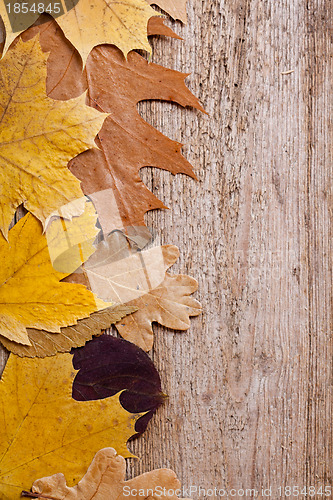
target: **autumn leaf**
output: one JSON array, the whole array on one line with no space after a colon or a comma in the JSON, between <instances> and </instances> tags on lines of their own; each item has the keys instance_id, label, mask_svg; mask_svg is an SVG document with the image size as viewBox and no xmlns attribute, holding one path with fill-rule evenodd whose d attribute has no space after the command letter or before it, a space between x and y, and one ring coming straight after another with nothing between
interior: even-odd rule
<instances>
[{"instance_id":1,"label":"autumn leaf","mask_svg":"<svg viewBox=\"0 0 333 500\"><path fill-rule=\"evenodd\" d=\"M160 285L164 278L165 274L164 262L167 251L178 255L178 249L172 246L154 247L144 251L138 251L132 248L120 231L111 234L97 245L96 251L78 271L70 275L65 281L72 283L81 283L88 287L102 299L119 304L125 304L144 295L150 290Z\"/></svg>"},{"instance_id":2,"label":"autumn leaf","mask_svg":"<svg viewBox=\"0 0 333 500\"><path fill-rule=\"evenodd\" d=\"M144 217L147 211L158 208L165 208L164 204L146 188L139 175L139 170L146 166L157 166L173 173L184 173L195 178L191 166L181 154L181 144L166 137L145 121L138 112L137 107L139 101L156 99L176 102L183 106L192 106L202 109L197 100L185 86L184 81L186 75L148 62L135 52L130 53L127 62L117 48L104 46L94 49L87 63L87 70L89 85L89 99L90 105L101 111L110 113L98 135L97 143L100 150L89 151L74 159L69 164L70 171L82 181L82 189L92 200L96 208L102 229L106 234L115 229L122 229L131 237L138 235L143 241L142 247L148 240Z\"/></svg>"},{"instance_id":3,"label":"autumn leaf","mask_svg":"<svg viewBox=\"0 0 333 500\"><path fill-rule=\"evenodd\" d=\"M77 2L72 0L65 3L74 5L65 14L57 18L57 22L61 27L66 37L79 52L85 65L89 53L94 47L101 44L115 44L126 56L131 50L138 49L151 51L147 38L147 23L152 16L156 16L156 12L149 6L145 0L124 0L120 2L116 0L95 0L92 4L91 0L81 0ZM6 29L6 40L4 50L4 54L15 38L21 31L13 33L7 12L4 3L0 3L0 13ZM31 19L32 25L40 15L37 11Z\"/></svg>"},{"instance_id":4,"label":"autumn leaf","mask_svg":"<svg viewBox=\"0 0 333 500\"><path fill-rule=\"evenodd\" d=\"M155 247L142 251L134 247L120 231L115 231L109 235L97 245L95 253L78 270L67 277L65 281L69 283L80 283L92 290L101 298L108 297L115 303L123 304L140 297L157 286L163 281L165 274L164 264L165 260L165 254L167 250L178 256L178 249L173 246Z\"/></svg>"},{"instance_id":5,"label":"autumn leaf","mask_svg":"<svg viewBox=\"0 0 333 500\"><path fill-rule=\"evenodd\" d=\"M160 405L165 401L166 395L162 392L160 376L149 356L141 349L133 344L122 339L108 335L103 335L87 343L84 347L73 350L73 365L75 369L79 370L74 380L72 396L76 401L83 401L101 399L112 396L121 391L120 400L123 407L131 413L148 412L136 422L135 429L138 433L144 432L150 420Z\"/></svg>"},{"instance_id":6,"label":"autumn leaf","mask_svg":"<svg viewBox=\"0 0 333 500\"><path fill-rule=\"evenodd\" d=\"M166 327L177 330L187 330L190 326L190 316L196 316L201 314L201 304L190 296L198 289L198 284L196 280L186 275L177 275L173 276L166 273L165 278L160 285L143 296L128 303L128 305L134 305L138 308L137 311L125 317L119 322L115 324L118 331L122 337L136 344L146 351L150 350L153 345L153 332L152 323L156 322Z\"/></svg>"},{"instance_id":7,"label":"autumn leaf","mask_svg":"<svg viewBox=\"0 0 333 500\"><path fill-rule=\"evenodd\" d=\"M170 28L164 24L165 19L160 17L154 17L149 20L148 27L148 36L165 36L181 40L182 38L178 35Z\"/></svg>"},{"instance_id":8,"label":"autumn leaf","mask_svg":"<svg viewBox=\"0 0 333 500\"><path fill-rule=\"evenodd\" d=\"M168 500L176 500L179 498L176 492L180 492L180 483L173 471L168 469L159 469L148 472L128 481L124 481L126 469L126 464L124 458L116 453L114 449L110 448L106 448L99 451L95 456L86 474L76 487L69 488L66 484L66 480L63 474L59 473L52 476L36 480L33 485L32 490L36 495L28 494L22 495L24 496L53 499L56 500L89 500L93 498L95 500L118 500L144 498L151 500L157 500L161 498Z\"/></svg>"},{"instance_id":9,"label":"autumn leaf","mask_svg":"<svg viewBox=\"0 0 333 500\"><path fill-rule=\"evenodd\" d=\"M186 8L186 0L146 0L151 5L156 5L160 7L164 11L170 15L173 19L177 19L182 21L182 22L186 23L187 19Z\"/></svg>"},{"instance_id":10,"label":"autumn leaf","mask_svg":"<svg viewBox=\"0 0 333 500\"><path fill-rule=\"evenodd\" d=\"M44 224L48 217L55 211L72 201L83 196L79 181L68 171L67 162L78 154L94 146L94 139L106 116L85 105L85 95L65 102L57 101L46 96L46 73L47 55L42 52L38 39L35 38L25 43L19 40L0 63L1 84L0 95L0 229L4 236L8 238L8 228L16 209L21 203ZM75 212L69 215L79 214Z\"/></svg>"},{"instance_id":11,"label":"autumn leaf","mask_svg":"<svg viewBox=\"0 0 333 500\"><path fill-rule=\"evenodd\" d=\"M21 37L25 41L29 40L38 34L43 51L49 53L47 64L48 69L47 74L47 94L54 99L61 99L66 100L81 95L88 87L86 73L82 68L82 61L78 53L65 37L62 31L56 22L49 16L42 14L38 21L39 24L34 26L22 33ZM164 18L160 17L153 17L149 20L147 30L149 36L161 35L180 39L181 38L168 27L164 25Z\"/></svg>"},{"instance_id":12,"label":"autumn leaf","mask_svg":"<svg viewBox=\"0 0 333 500\"><path fill-rule=\"evenodd\" d=\"M113 324L119 321L125 316L134 312L138 309L134 306L122 305L116 305L97 312L93 313L87 318L78 321L76 325L62 328L60 333L52 333L47 331L27 328L28 337L31 345L25 345L14 342L0 335L0 341L9 351L20 356L35 357L42 357L55 355L57 353L68 352L74 347L79 347L85 345L86 341L90 340L95 336L101 335L102 331L108 328Z\"/></svg>"},{"instance_id":13,"label":"autumn leaf","mask_svg":"<svg viewBox=\"0 0 333 500\"><path fill-rule=\"evenodd\" d=\"M63 273L71 273L79 267L97 250L93 244L99 231L96 226L97 220L97 215L93 204L87 199L78 199L68 205L72 206L63 207L53 214L50 219L52 223L48 225L47 229L45 233L47 240L49 255L54 269ZM78 211L81 211L81 201L83 201L84 215L68 220L64 219L70 213L76 212L76 208L70 208L77 204L79 205ZM58 222L54 223L56 219Z\"/></svg>"},{"instance_id":14,"label":"autumn leaf","mask_svg":"<svg viewBox=\"0 0 333 500\"><path fill-rule=\"evenodd\" d=\"M100 300L84 287L60 282L64 278L69 274L56 271L53 267L50 259L48 247L49 242L43 233L41 224L33 215L27 214L9 231L8 241L0 239L0 335L12 341L30 346L27 328L45 329L50 332L60 332L61 327L76 324L77 320L88 316L97 310L105 308L111 305ZM51 225L61 225L63 220L57 219ZM53 230L55 237L59 234L57 230ZM87 216L86 212L76 220ZM70 228L75 226L75 221L68 229L70 235Z\"/></svg>"},{"instance_id":15,"label":"autumn leaf","mask_svg":"<svg viewBox=\"0 0 333 500\"><path fill-rule=\"evenodd\" d=\"M202 110L198 101L185 85L184 80L187 75L148 62L137 53L131 52L126 61L121 52L114 47L101 46L94 49L89 57L85 74L82 74L82 66L72 47L69 46L55 22L44 24L26 32L23 36L28 37L40 30L41 43L44 50L51 50L48 72L48 90L54 99L68 99L88 88L89 101L91 105L110 114L98 136L97 144L100 149L81 154L69 164L70 171L82 181L81 186L85 194L91 198L97 210L101 227L106 235L117 228L123 230L142 247L150 240L150 234L145 225L144 216L147 211L166 206L145 186L139 175L140 169L146 166L156 166L176 174L183 173L195 178L192 167L181 154L181 144L166 137L145 121L137 111L137 103L144 100L163 100L175 102L183 106L192 106Z\"/></svg>"},{"instance_id":16,"label":"autumn leaf","mask_svg":"<svg viewBox=\"0 0 333 500\"><path fill-rule=\"evenodd\" d=\"M115 325L121 335L126 339L134 343L146 351L151 349L153 342L152 322L156 321L163 325L173 329L184 330L188 329L190 325L189 317L198 315L201 311L201 305L189 295L197 291L197 281L187 275L170 275L165 271L174 264L179 256L178 248L174 246L160 246L141 251L132 247L122 233L117 231L109 235L105 240L98 244L96 251L82 267L82 272L76 272L66 278L67 282L84 284L102 299L118 303L124 303L138 308L137 312L129 315Z\"/></svg>"},{"instance_id":17,"label":"autumn leaf","mask_svg":"<svg viewBox=\"0 0 333 500\"><path fill-rule=\"evenodd\" d=\"M77 402L71 397L72 385L75 375L70 354L60 354L42 359L20 358L11 354L0 382L0 427L2 431L0 437L0 498L13 500L20 497L21 489L30 488L35 478L53 474L60 469L64 472L69 485L76 484L82 477L95 454L101 447L112 446L125 457L132 456L125 444L134 431L135 422L141 415L131 414L122 407L119 401L119 394L101 401Z\"/></svg>"}]
</instances>

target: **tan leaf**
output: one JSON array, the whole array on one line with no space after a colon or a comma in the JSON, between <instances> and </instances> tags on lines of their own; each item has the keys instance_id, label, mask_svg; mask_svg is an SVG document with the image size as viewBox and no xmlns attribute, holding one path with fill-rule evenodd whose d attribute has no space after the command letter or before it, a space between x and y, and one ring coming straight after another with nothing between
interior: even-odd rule
<instances>
[{"instance_id":1,"label":"tan leaf","mask_svg":"<svg viewBox=\"0 0 333 500\"><path fill-rule=\"evenodd\" d=\"M62 328L60 333L51 333L44 330L31 329L27 329L28 337L31 345L27 346L11 341L5 337L0 336L0 342L10 351L16 355L30 357L43 357L55 355L57 353L68 352L74 347L78 347L82 346L94 336L99 336L102 332L113 324L121 320L123 317L136 311L138 307L127 305L118 305L93 313L90 317L78 321L76 325Z\"/></svg>"},{"instance_id":2,"label":"tan leaf","mask_svg":"<svg viewBox=\"0 0 333 500\"><path fill-rule=\"evenodd\" d=\"M189 317L198 315L201 311L200 304L190 296L197 288L197 281L188 276L180 275L173 276L166 274L166 270L175 263L180 253L176 246L160 246L141 251L132 248L121 232L114 232L98 245L96 251L83 266L82 271L72 274L65 280L71 283L75 282L84 284L103 300L108 300L137 307L138 311L128 316L115 325L122 336L147 351L153 346L153 337L152 322L156 321L163 325L173 329L186 330L190 325Z\"/></svg>"},{"instance_id":3,"label":"tan leaf","mask_svg":"<svg viewBox=\"0 0 333 500\"><path fill-rule=\"evenodd\" d=\"M168 469L160 469L145 473L133 479L125 481L126 464L124 458L116 453L114 449L110 448L106 448L97 452L86 474L80 482L75 486L70 488L66 485L66 481L64 475L60 473L37 480L33 484L32 490L38 498L45 498L59 500L89 500L93 498L95 500L119 500L144 498L152 500L164 499L169 500L177 500L180 492L180 483L173 471Z\"/></svg>"},{"instance_id":4,"label":"tan leaf","mask_svg":"<svg viewBox=\"0 0 333 500\"><path fill-rule=\"evenodd\" d=\"M63 102L46 97L46 88L47 55L41 51L38 38L23 43L20 39L0 62L0 180L0 230L7 238L9 225L18 206L22 204L44 224L52 213L72 201L83 196L79 181L68 171L67 162L78 154L94 146L94 139L106 116L85 105L85 95ZM79 215L77 211L68 215Z\"/></svg>"},{"instance_id":5,"label":"tan leaf","mask_svg":"<svg viewBox=\"0 0 333 500\"><path fill-rule=\"evenodd\" d=\"M164 11L170 15L173 19L177 19L182 21L182 22L186 23L187 19L186 6L186 0L146 0L151 5L156 5L160 7Z\"/></svg>"},{"instance_id":6,"label":"tan leaf","mask_svg":"<svg viewBox=\"0 0 333 500\"><path fill-rule=\"evenodd\" d=\"M124 304L140 297L161 284L165 276L165 271L178 257L179 253L177 247L173 246L154 247L140 252L132 248L120 230L112 233L97 245L96 251L78 271L68 276L65 281L69 283L80 283L86 286L100 298L106 298L116 304Z\"/></svg>"},{"instance_id":7,"label":"tan leaf","mask_svg":"<svg viewBox=\"0 0 333 500\"><path fill-rule=\"evenodd\" d=\"M201 312L201 304L190 296L198 289L198 284L196 280L186 275L171 275L166 273L164 281L160 285L143 296L128 303L128 305L136 306L138 310L124 318L115 325L118 331L123 338L134 343L146 351L150 350L153 345L153 334L152 323L156 322L166 327L178 330L187 330L190 326L190 316L198 316Z\"/></svg>"}]
</instances>

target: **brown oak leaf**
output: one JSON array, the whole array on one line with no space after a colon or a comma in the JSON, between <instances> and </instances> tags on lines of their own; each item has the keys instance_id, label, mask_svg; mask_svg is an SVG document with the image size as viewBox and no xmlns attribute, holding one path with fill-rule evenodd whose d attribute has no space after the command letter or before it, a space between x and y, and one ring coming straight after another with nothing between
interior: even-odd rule
<instances>
[{"instance_id":1,"label":"brown oak leaf","mask_svg":"<svg viewBox=\"0 0 333 500\"><path fill-rule=\"evenodd\" d=\"M55 99L69 99L81 95L88 87L86 72L82 70L82 61L78 53L65 37L63 32L55 20L50 16L46 14L42 14L34 26L22 33L21 38L26 41L39 34L39 40L42 47L43 51L49 53L47 63L48 68L47 77L47 95ZM172 29L163 24L165 20L163 17L152 17L148 23L147 31L149 36L166 36L178 39L182 39ZM14 43L17 43L18 38Z\"/></svg>"},{"instance_id":2,"label":"brown oak leaf","mask_svg":"<svg viewBox=\"0 0 333 500\"><path fill-rule=\"evenodd\" d=\"M90 105L101 111L110 113L98 135L97 144L100 149L83 154L71 161L69 167L72 173L81 180L83 190L92 200L96 208L103 231L109 233L115 229L122 229L130 236L140 232L140 228L145 228L144 215L147 211L158 208L165 208L164 204L153 194L149 191L140 178L139 171L144 166L157 166L174 174L183 173L195 178L191 166L181 154L181 144L166 137L145 121L136 110L138 102L149 99L157 99L177 102L181 105L200 107L199 103L185 86L184 79L187 75L149 63L137 53L130 52L127 62L117 48L104 46L95 49L87 64Z\"/></svg>"},{"instance_id":3,"label":"brown oak leaf","mask_svg":"<svg viewBox=\"0 0 333 500\"><path fill-rule=\"evenodd\" d=\"M82 191L91 198L96 208L103 231L107 234L116 229L120 229L136 239L142 247L151 237L145 225L144 216L147 211L166 206L145 186L139 175L140 169L147 166L158 167L169 171L174 174L183 173L195 178L192 167L181 154L181 144L168 138L146 122L138 113L137 104L145 100L161 100L175 102L184 107L191 106L203 111L201 105L185 85L184 80L187 75L149 62L135 52L131 52L126 60L117 48L109 46L99 46L92 51L87 61L86 72L82 74L82 64L73 47L69 45L55 21L34 28L23 34L23 38L30 37L40 30L40 40L43 50L50 50L48 70L48 91L53 98L69 99L88 88L88 102L93 108L110 113L96 141L99 149L87 154L82 154L69 163L70 170L81 182Z\"/></svg>"}]
</instances>

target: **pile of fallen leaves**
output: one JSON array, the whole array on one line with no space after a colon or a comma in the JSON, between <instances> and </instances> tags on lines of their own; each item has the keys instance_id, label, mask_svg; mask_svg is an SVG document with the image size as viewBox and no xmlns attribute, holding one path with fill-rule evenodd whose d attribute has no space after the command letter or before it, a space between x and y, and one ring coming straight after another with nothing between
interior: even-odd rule
<instances>
[{"instance_id":1,"label":"pile of fallen leaves","mask_svg":"<svg viewBox=\"0 0 333 500\"><path fill-rule=\"evenodd\" d=\"M0 384L0 499L30 498L112 500L147 495L158 498L177 498L178 480L172 471L165 469L153 471L125 482L125 458L132 456L127 447L128 439L144 431L154 412L165 399L158 373L146 352L153 347L153 321L176 330L188 330L191 316L200 315L200 305L191 295L197 290L197 282L189 276L168 274L168 270L177 260L180 251L172 245L154 246L144 220L145 212L165 206L146 187L138 175L143 166L153 166L195 177L190 165L181 154L181 144L169 139L146 122L137 112L137 103L146 100L163 100L202 109L198 101L185 86L185 74L149 62L140 54L152 52L147 36L160 35L178 37L149 4L155 3L175 19L186 21L185 1L111 0L80 0L60 15L41 14L29 0L27 18L19 11L21 29L12 28L11 4L0 3L0 12L6 33L0 65L0 342L10 353ZM123 339L101 334L113 324Z\"/></svg>"}]
</instances>

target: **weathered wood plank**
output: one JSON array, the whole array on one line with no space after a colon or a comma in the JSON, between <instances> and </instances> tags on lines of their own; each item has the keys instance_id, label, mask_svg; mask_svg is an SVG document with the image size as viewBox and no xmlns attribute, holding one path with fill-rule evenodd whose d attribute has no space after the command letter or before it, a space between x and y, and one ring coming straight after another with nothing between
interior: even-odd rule
<instances>
[{"instance_id":1,"label":"weathered wood plank","mask_svg":"<svg viewBox=\"0 0 333 500\"><path fill-rule=\"evenodd\" d=\"M278 486L326 486L331 482L332 460L332 230L332 171L330 115L331 111L332 52L330 3L324 0L267 0L226 0L188 1L189 19L186 27L170 22L185 40L156 40L154 62L192 73L188 81L191 88L201 99L210 116L155 102L141 107L143 116L169 136L185 143L184 154L193 163L200 182L152 169L143 169L142 179L172 210L149 214L146 219L162 243L178 244L182 257L172 270L192 274L201 282L198 296L204 305L204 315L193 319L190 333L176 333L157 327L153 356L170 399L155 417L147 432L129 446L141 457L141 461L129 461L129 476L158 467L171 467L177 472L184 486L197 485L206 488L272 488L272 498L279 498Z\"/></svg>"},{"instance_id":2,"label":"weathered wood plank","mask_svg":"<svg viewBox=\"0 0 333 500\"><path fill-rule=\"evenodd\" d=\"M208 488L272 488L272 498L278 498L278 486L325 486L330 484L332 467L332 289L331 186L330 127L332 69L331 10L326 1L284 1L230 0L222 2L190 2L188 27L178 30L186 41L160 41L155 44L155 62L190 72L189 85L200 97L210 115L206 116L156 104L144 107L144 116L170 136L186 143L185 155L194 164L200 183L154 170L144 172L143 178L173 210L148 216L149 222L161 236L162 242L180 245L182 258L175 270L192 274L200 280L199 295L204 307L204 316L193 320L190 334L177 335L158 329L154 358L160 368L170 401L155 419L155 426L132 447L144 459L130 470L132 474L158 466L171 466L180 475L184 486L197 485Z\"/></svg>"}]
</instances>

